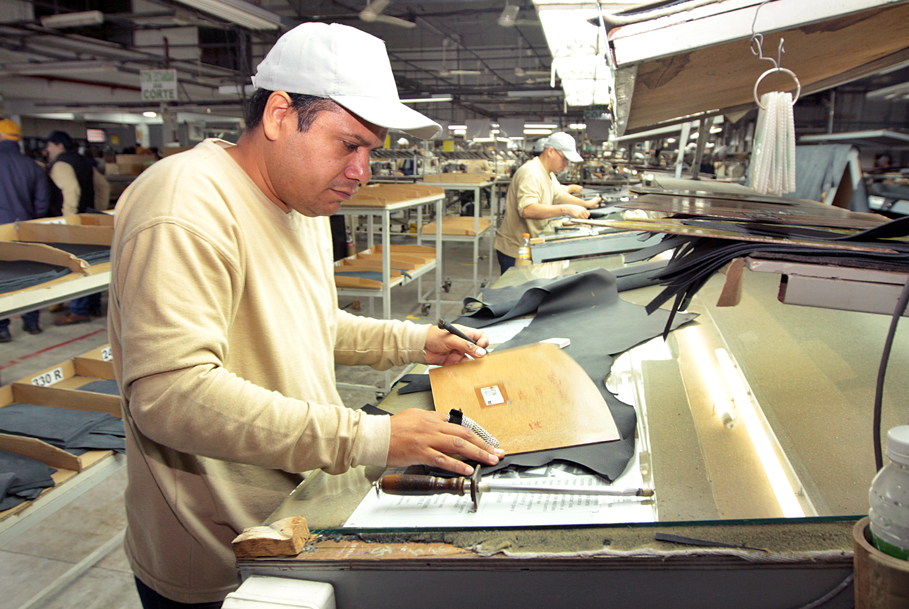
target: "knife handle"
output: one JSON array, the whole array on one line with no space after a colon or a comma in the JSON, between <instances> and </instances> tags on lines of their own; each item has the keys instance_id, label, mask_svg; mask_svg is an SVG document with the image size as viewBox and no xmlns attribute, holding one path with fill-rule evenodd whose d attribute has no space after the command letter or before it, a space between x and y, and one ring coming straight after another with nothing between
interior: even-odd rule
<instances>
[{"instance_id":1,"label":"knife handle","mask_svg":"<svg viewBox=\"0 0 909 609\"><path fill-rule=\"evenodd\" d=\"M426 475L402 474L392 474L381 477L378 483L378 489L388 494L397 495L426 495L445 494L464 495L466 478L461 477L451 478L444 478Z\"/></svg>"}]
</instances>

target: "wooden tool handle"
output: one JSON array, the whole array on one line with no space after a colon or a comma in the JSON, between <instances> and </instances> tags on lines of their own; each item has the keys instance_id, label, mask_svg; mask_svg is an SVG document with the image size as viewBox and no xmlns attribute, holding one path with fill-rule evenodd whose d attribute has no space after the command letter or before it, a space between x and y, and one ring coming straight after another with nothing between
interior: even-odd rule
<instances>
[{"instance_id":1,"label":"wooden tool handle","mask_svg":"<svg viewBox=\"0 0 909 609\"><path fill-rule=\"evenodd\" d=\"M465 495L465 478L461 477L455 478L443 478L425 475L399 474L393 474L382 477L378 482L378 488L387 494L400 495L421 495L444 494Z\"/></svg>"}]
</instances>

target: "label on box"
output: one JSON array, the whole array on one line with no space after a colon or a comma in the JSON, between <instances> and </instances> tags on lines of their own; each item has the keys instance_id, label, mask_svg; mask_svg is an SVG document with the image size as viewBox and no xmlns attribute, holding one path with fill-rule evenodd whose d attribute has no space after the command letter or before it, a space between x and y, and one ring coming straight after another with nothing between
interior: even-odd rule
<instances>
[{"instance_id":1,"label":"label on box","mask_svg":"<svg viewBox=\"0 0 909 609\"><path fill-rule=\"evenodd\" d=\"M101 350L101 357L103 361L108 362L113 360L111 348L109 345Z\"/></svg>"},{"instance_id":2,"label":"label on box","mask_svg":"<svg viewBox=\"0 0 909 609\"><path fill-rule=\"evenodd\" d=\"M31 384L41 387L50 386L65 379L62 367L61 367L42 374L31 379Z\"/></svg>"}]
</instances>

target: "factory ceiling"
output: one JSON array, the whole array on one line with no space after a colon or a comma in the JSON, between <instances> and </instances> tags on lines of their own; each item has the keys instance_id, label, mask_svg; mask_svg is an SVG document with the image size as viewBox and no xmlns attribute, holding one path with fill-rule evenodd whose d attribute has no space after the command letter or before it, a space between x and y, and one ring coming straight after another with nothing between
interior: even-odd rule
<instances>
[{"instance_id":1,"label":"factory ceiling","mask_svg":"<svg viewBox=\"0 0 909 609\"><path fill-rule=\"evenodd\" d=\"M179 99L168 104L183 111L238 116L255 67L280 34L294 26L307 21L335 22L351 25L382 38L386 43L402 99L450 95L452 101L420 104L420 110L440 120L460 121L472 118L522 118L530 120L581 117L582 108L565 109L561 89L550 86L551 55L532 0L374 0L370 5L364 0L259 0L246 27L225 16L224 6L248 8L251 3L228 0L53 0L31 2L0 0L0 94L7 114L70 112L130 112L159 109L160 102L140 99L140 70L169 68L177 70Z\"/></svg>"}]
</instances>

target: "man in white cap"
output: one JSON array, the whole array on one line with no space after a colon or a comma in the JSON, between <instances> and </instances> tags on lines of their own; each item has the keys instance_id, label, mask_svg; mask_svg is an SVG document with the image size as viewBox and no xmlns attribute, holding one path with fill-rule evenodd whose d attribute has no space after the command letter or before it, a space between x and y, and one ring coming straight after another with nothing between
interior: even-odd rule
<instances>
[{"instance_id":1,"label":"man in white cap","mask_svg":"<svg viewBox=\"0 0 909 609\"><path fill-rule=\"evenodd\" d=\"M494 244L502 273L514 266L518 251L523 242L523 234L528 233L533 239L542 232L550 219L565 216L578 219L588 218L590 214L586 207L570 201L566 198L577 199L561 189L555 188L552 176L565 170L570 162L582 162L582 158L576 151L574 137L560 131L546 138L542 152L536 157L527 162L516 171L507 192L504 217L497 231Z\"/></svg>"},{"instance_id":2,"label":"man in white cap","mask_svg":"<svg viewBox=\"0 0 909 609\"><path fill-rule=\"evenodd\" d=\"M554 190L561 192L560 203L572 204L582 206L588 209L597 209L602 198L598 196L588 200L583 199L577 196L583 192L583 186L576 184L572 184L564 185L560 183L556 174L554 172L551 176ZM537 157L545 150L548 137L543 137L535 141L533 148L532 156Z\"/></svg>"},{"instance_id":3,"label":"man in white cap","mask_svg":"<svg viewBox=\"0 0 909 609\"><path fill-rule=\"evenodd\" d=\"M473 469L451 454L491 465L502 454L462 427L448 423L445 414L411 409L392 416L372 416L343 407L335 386L334 364L367 365L380 369L412 362L447 364L484 355L488 340L482 332L462 328L479 346L433 327L353 316L337 308L328 217L369 178L369 151L382 145L389 127L428 139L440 130L434 122L400 103L383 41L348 26L306 23L284 34L258 67L245 130L236 145L214 139L154 164L126 190L117 205L110 292L109 330L126 431L129 479L126 495L128 530L125 545L144 607L216 607L239 583L231 542L245 528L261 524L302 480L301 472L318 469L337 474L357 465L394 466L429 464L467 475Z\"/></svg>"}]
</instances>

